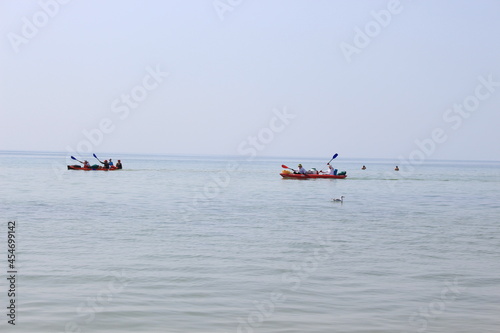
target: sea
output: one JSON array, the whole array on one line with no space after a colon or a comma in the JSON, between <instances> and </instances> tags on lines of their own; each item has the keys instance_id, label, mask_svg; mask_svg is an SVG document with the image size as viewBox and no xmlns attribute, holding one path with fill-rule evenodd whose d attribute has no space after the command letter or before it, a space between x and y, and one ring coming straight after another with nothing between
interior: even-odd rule
<instances>
[{"instance_id":1,"label":"sea","mask_svg":"<svg viewBox=\"0 0 500 333\"><path fill-rule=\"evenodd\" d=\"M100 159L122 160L123 171L67 171L66 164L80 164L61 152L3 152L0 160L0 332L58 333L67 332L236 332L258 332L275 333L296 332L395 333L406 332L475 333L500 332L500 162L468 161L427 161L399 166L401 171L394 171L396 161L372 159L347 159L339 155L332 163L338 170L347 172L347 179L281 179L282 164L295 169L299 162L306 168L325 169L329 158L248 158L221 156L177 156L165 155L97 154ZM77 158L97 162L91 154ZM343 202L331 201L343 196Z\"/></svg>"}]
</instances>

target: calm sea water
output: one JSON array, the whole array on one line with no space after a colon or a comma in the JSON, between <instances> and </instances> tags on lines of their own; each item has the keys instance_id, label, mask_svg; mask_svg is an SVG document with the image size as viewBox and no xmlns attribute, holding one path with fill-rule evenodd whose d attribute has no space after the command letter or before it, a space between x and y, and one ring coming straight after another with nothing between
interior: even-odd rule
<instances>
[{"instance_id":1,"label":"calm sea water","mask_svg":"<svg viewBox=\"0 0 500 333\"><path fill-rule=\"evenodd\" d=\"M337 159L334 167L348 172L345 180L282 180L279 174L282 165L323 168L327 160L265 159L246 161L228 158L123 155L110 157L122 159L125 170L113 172L65 171L65 165L75 162L60 153L3 153L0 158L1 259L1 332L346 332L352 333L385 332L500 332L500 163L474 162L430 162L410 170L393 171L394 163L376 160L357 161ZM7 222L16 219L17 270L16 327L7 324ZM330 200L345 195L342 205ZM364 163L368 170L359 170Z\"/></svg>"}]
</instances>

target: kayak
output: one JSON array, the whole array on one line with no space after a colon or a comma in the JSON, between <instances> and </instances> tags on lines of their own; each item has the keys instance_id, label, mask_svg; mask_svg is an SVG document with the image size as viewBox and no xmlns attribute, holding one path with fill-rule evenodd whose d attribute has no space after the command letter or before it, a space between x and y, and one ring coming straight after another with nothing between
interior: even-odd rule
<instances>
[{"instance_id":1,"label":"kayak","mask_svg":"<svg viewBox=\"0 0 500 333\"><path fill-rule=\"evenodd\" d=\"M110 171L121 170L114 166L113 166L108 169L106 169L100 166L99 167L94 169L92 168L83 168L82 166L78 165L67 165L68 170L74 170L93 171Z\"/></svg>"},{"instance_id":2,"label":"kayak","mask_svg":"<svg viewBox=\"0 0 500 333\"><path fill-rule=\"evenodd\" d=\"M279 174L286 179L286 178L297 179L314 179L319 178L338 179L343 179L347 177L347 175L343 174L344 175L339 175L319 174L305 174L285 173L284 172Z\"/></svg>"}]
</instances>

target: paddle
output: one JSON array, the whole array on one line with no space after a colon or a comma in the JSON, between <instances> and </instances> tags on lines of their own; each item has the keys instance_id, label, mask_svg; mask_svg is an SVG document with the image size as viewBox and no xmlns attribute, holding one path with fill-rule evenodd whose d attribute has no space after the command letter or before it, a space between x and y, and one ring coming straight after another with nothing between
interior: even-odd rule
<instances>
[{"instance_id":1,"label":"paddle","mask_svg":"<svg viewBox=\"0 0 500 333\"><path fill-rule=\"evenodd\" d=\"M298 172L295 170L286 166L287 165L281 165L282 168L289 169L293 171L297 174ZM310 177L306 174L302 174L303 176L308 177Z\"/></svg>"},{"instance_id":2,"label":"paddle","mask_svg":"<svg viewBox=\"0 0 500 333\"><path fill-rule=\"evenodd\" d=\"M336 153L332 156L331 160L326 164L328 165L331 161L337 157L338 157L338 153ZM324 171L320 170L320 173Z\"/></svg>"},{"instance_id":3,"label":"paddle","mask_svg":"<svg viewBox=\"0 0 500 333\"><path fill-rule=\"evenodd\" d=\"M77 159L73 156L71 156L71 159L75 160L83 164L85 163Z\"/></svg>"},{"instance_id":4,"label":"paddle","mask_svg":"<svg viewBox=\"0 0 500 333\"><path fill-rule=\"evenodd\" d=\"M101 163L104 164L96 155L94 152L93 156Z\"/></svg>"},{"instance_id":5,"label":"paddle","mask_svg":"<svg viewBox=\"0 0 500 333\"><path fill-rule=\"evenodd\" d=\"M328 164L339 155L336 153L332 156L331 160L326 164Z\"/></svg>"}]
</instances>

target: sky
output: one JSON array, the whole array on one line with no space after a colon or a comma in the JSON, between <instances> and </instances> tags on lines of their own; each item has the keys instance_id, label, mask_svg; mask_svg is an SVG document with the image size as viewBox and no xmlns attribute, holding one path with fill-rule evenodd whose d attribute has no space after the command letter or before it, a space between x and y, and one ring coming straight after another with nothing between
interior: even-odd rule
<instances>
[{"instance_id":1,"label":"sky","mask_svg":"<svg viewBox=\"0 0 500 333\"><path fill-rule=\"evenodd\" d=\"M500 160L500 41L500 0L461 1L369 0L348 1L328 0L107 0L0 0L0 150L55 151L86 157L98 152L241 156L249 159L261 156L329 157L336 153L345 158L383 158L405 160L416 163L437 159L466 160Z\"/></svg>"}]
</instances>

